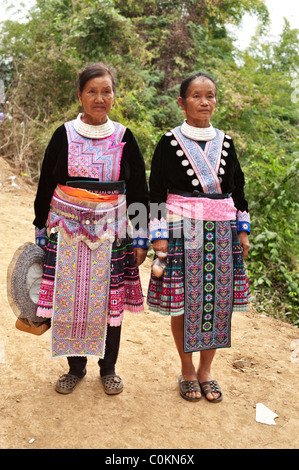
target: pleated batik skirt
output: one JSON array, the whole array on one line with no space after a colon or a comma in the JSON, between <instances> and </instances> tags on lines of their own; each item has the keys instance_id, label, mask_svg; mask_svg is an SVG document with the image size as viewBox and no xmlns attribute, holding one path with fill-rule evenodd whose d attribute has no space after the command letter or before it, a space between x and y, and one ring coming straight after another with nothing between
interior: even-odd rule
<instances>
[{"instance_id":1,"label":"pleated batik skirt","mask_svg":"<svg viewBox=\"0 0 299 470\"><path fill-rule=\"evenodd\" d=\"M158 278L151 272L147 301L150 310L166 315L178 316L184 314L184 352L192 352L218 348L231 347L231 318L233 310L247 310L250 299L250 290L238 238L236 221L205 221L185 218L168 222L169 238L167 262L163 277Z\"/></svg>"}]
</instances>

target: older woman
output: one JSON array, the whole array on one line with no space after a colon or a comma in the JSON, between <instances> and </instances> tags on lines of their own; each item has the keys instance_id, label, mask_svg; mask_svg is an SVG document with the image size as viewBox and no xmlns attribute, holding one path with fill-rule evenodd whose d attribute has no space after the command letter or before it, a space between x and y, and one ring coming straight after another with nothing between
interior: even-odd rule
<instances>
[{"instance_id":1,"label":"older woman","mask_svg":"<svg viewBox=\"0 0 299 470\"><path fill-rule=\"evenodd\" d=\"M181 361L181 374L179 378L180 393L186 400L198 401L202 392L208 400L215 402L223 399L219 384L211 376L211 366L217 348L229 347L231 314L234 309L246 310L250 292L243 261L248 252L250 223L247 203L244 196L244 178L231 137L211 125L210 121L217 103L217 91L215 81L205 73L197 73L182 81L178 103L186 115L186 119L182 125L166 133L159 142L153 156L150 180L150 193L151 211L150 234L153 248L161 262L166 259L166 267L161 277L151 274L148 298L149 309L171 316L172 332ZM194 366L192 354L196 351L200 351L199 367Z\"/></svg>"},{"instance_id":2,"label":"older woman","mask_svg":"<svg viewBox=\"0 0 299 470\"><path fill-rule=\"evenodd\" d=\"M115 79L113 73L103 63L95 63L86 67L79 75L78 94L83 111L75 120L67 122L55 131L45 152L35 203L36 243L46 247L46 256L37 315L52 319L52 357L66 356L69 364L69 372L60 377L56 385L56 392L70 393L86 373L87 356L95 356L99 358L100 373L105 392L109 394L121 393L123 387L122 379L114 372L118 355L122 320L124 309L135 312L143 310L143 297L139 276L138 267L145 259L148 244L146 227L140 227L129 237L127 227L127 205L138 202L147 208L148 198L144 160L132 132L121 124L110 120L109 115L115 96Z\"/></svg>"}]
</instances>

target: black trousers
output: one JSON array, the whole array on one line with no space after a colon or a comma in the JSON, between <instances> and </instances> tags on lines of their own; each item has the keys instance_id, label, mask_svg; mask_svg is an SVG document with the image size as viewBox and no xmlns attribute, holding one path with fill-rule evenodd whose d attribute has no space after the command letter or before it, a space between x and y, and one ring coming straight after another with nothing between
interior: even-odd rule
<instances>
[{"instance_id":1,"label":"black trousers","mask_svg":"<svg viewBox=\"0 0 299 470\"><path fill-rule=\"evenodd\" d=\"M119 349L120 340L121 332L121 326L116 327L108 325L107 330L106 342L105 355L103 359L99 359L98 363L100 368L100 373L101 377L106 375L115 374L115 363L116 365ZM79 377L83 377L86 373L87 357L72 356L67 358L69 366L69 373L75 375Z\"/></svg>"}]
</instances>

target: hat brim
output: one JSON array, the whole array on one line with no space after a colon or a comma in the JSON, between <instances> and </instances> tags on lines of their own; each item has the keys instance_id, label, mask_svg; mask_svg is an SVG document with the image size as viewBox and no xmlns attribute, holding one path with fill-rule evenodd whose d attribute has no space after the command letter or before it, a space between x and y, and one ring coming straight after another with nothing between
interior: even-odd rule
<instances>
[{"instance_id":1,"label":"hat brim","mask_svg":"<svg viewBox=\"0 0 299 470\"><path fill-rule=\"evenodd\" d=\"M31 326L37 326L45 322L45 319L36 316L40 286L42 278L43 267L45 255L44 250L40 247L32 243L28 242L19 247L16 251L9 265L7 272L7 295L10 306L14 313L20 320L25 319Z\"/></svg>"}]
</instances>

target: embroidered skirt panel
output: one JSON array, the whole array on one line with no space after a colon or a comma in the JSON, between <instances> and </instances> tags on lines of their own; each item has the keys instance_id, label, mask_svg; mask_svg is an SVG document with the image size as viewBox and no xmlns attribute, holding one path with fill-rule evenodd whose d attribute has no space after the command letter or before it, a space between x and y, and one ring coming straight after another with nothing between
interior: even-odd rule
<instances>
[{"instance_id":1,"label":"embroidered skirt panel","mask_svg":"<svg viewBox=\"0 0 299 470\"><path fill-rule=\"evenodd\" d=\"M95 230L96 223L104 221L105 209L95 211L87 205L75 204L67 197L63 201L63 191L54 194L48 221L49 238L46 250L46 256L39 300L38 315L43 317L52 318L52 356L72 356L89 355L104 357L107 322L113 327L121 324L125 310L136 312L143 311L143 297L139 273L135 265L132 241L123 229L124 221L122 216L116 225L109 224L109 232L103 222L98 225L99 229Z\"/></svg>"},{"instance_id":2,"label":"embroidered skirt panel","mask_svg":"<svg viewBox=\"0 0 299 470\"><path fill-rule=\"evenodd\" d=\"M150 310L157 311L162 314L175 316L184 314L184 352L193 352L208 349L230 347L231 341L231 318L233 310L247 310L251 294L243 260L237 232L237 224L235 220L204 220L169 216L168 226L169 234L167 263L163 276L158 278L151 272L147 301Z\"/></svg>"}]
</instances>

